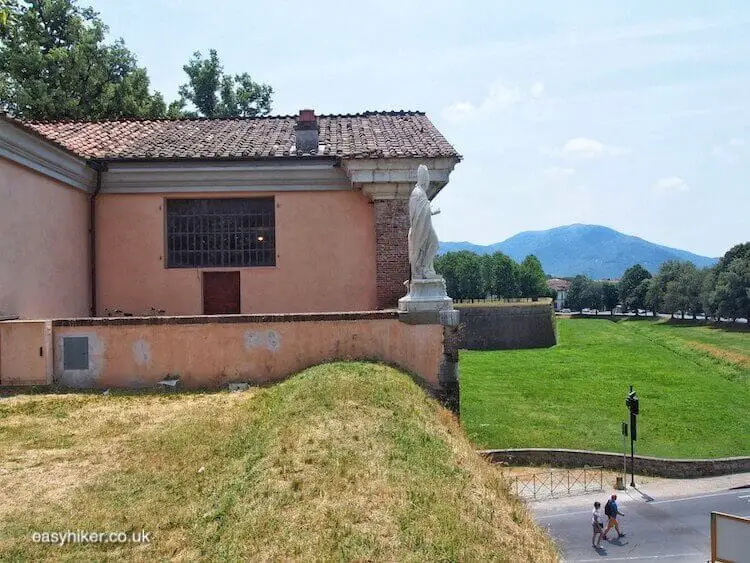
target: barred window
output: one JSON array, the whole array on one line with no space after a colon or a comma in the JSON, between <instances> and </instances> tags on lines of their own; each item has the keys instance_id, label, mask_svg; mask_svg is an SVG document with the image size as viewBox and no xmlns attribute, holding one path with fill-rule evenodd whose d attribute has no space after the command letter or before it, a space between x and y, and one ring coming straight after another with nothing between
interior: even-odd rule
<instances>
[{"instance_id":1,"label":"barred window","mask_svg":"<svg viewBox=\"0 0 750 563\"><path fill-rule=\"evenodd\" d=\"M232 198L228 199L168 199L166 203L167 268L191 268L275 266L275 207L273 198Z\"/></svg>"}]
</instances>

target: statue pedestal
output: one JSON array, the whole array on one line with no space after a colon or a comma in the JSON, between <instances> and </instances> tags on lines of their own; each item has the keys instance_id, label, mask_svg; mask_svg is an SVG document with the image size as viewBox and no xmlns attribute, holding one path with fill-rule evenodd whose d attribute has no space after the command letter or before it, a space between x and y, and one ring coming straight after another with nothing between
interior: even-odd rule
<instances>
[{"instance_id":1,"label":"statue pedestal","mask_svg":"<svg viewBox=\"0 0 750 563\"><path fill-rule=\"evenodd\" d=\"M451 298L447 296L445 282L442 276L428 279L419 279L413 280L410 284L409 293L398 301L398 310L401 312L415 312L438 311L453 308L453 302Z\"/></svg>"}]
</instances>

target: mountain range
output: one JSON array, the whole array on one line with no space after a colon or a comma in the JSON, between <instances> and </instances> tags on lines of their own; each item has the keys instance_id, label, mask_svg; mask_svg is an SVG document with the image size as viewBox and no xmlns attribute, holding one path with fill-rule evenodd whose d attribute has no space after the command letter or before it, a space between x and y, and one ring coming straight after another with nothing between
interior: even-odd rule
<instances>
[{"instance_id":1,"label":"mountain range","mask_svg":"<svg viewBox=\"0 0 750 563\"><path fill-rule=\"evenodd\" d=\"M668 260L690 261L700 268L714 265L719 259L697 255L683 250L656 244L634 236L626 235L608 227L594 225L574 224L541 231L526 231L513 236L504 241L484 246L465 242L441 242L439 253L467 250L480 254L489 254L500 251L520 263L528 254L534 254L541 262L545 273L558 277L565 277L584 274L594 279L619 279L627 268L638 263L652 273L656 273L662 263Z\"/></svg>"}]
</instances>

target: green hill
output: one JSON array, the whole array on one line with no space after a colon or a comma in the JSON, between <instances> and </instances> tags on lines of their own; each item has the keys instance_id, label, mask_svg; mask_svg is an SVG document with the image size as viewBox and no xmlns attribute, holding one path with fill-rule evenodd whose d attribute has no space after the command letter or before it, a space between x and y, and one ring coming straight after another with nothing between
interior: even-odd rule
<instances>
[{"instance_id":1,"label":"green hill","mask_svg":"<svg viewBox=\"0 0 750 563\"><path fill-rule=\"evenodd\" d=\"M509 497L497 470L479 458L454 418L402 373L387 367L363 363L340 363L314 367L276 386L239 393L67 395L19 396L0 400L0 488L5 493L0 508L0 560L134 560L483 560L546 561L557 559L553 544L531 520L522 503ZM151 543L46 545L29 541L33 532L56 530L148 531Z\"/></svg>"}]
</instances>

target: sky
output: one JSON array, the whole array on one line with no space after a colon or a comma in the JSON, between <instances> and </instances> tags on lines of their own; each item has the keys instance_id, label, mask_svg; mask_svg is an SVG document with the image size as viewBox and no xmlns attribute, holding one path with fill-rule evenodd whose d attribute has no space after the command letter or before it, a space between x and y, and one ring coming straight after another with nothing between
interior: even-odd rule
<instances>
[{"instance_id":1,"label":"sky","mask_svg":"<svg viewBox=\"0 0 750 563\"><path fill-rule=\"evenodd\" d=\"M601 224L653 242L718 257L733 245L750 239L750 1L669 0L562 0L459 2L402 0L344 1L142 0L80 0L99 11L113 38L122 37L148 71L154 88L171 101L186 78L182 68L194 51L217 50L227 73L246 73L274 88L273 114L288 115L310 107L318 113L355 113L368 110L421 110L463 156L434 205L442 210L433 220L440 240L493 244L520 232L577 223Z\"/></svg>"}]
</instances>

